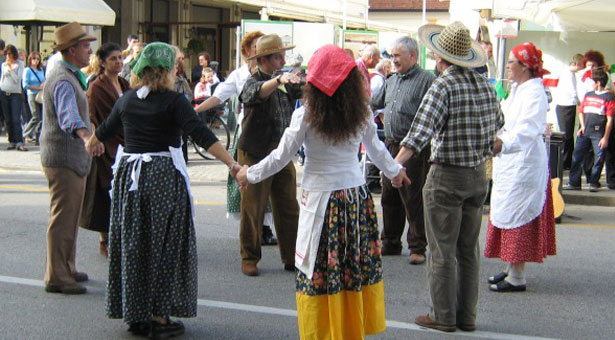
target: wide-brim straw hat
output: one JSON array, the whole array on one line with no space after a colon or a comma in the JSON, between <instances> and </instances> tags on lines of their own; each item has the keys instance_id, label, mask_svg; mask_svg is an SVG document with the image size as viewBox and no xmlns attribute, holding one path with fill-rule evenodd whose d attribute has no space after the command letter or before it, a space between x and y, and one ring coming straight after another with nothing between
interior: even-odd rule
<instances>
[{"instance_id":1,"label":"wide-brim straw hat","mask_svg":"<svg viewBox=\"0 0 615 340\"><path fill-rule=\"evenodd\" d=\"M75 22L71 22L57 28L54 33L55 35L55 42L52 46L52 48L61 51L66 49L82 41L93 41L98 39L92 36L88 35L79 23Z\"/></svg>"},{"instance_id":2,"label":"wide-brim straw hat","mask_svg":"<svg viewBox=\"0 0 615 340\"><path fill-rule=\"evenodd\" d=\"M295 47L295 45L284 45L281 38L276 34L271 34L269 35L265 35L261 37L257 40L256 47L256 54L247 59L250 60L260 57L286 51Z\"/></svg>"},{"instance_id":3,"label":"wide-brim straw hat","mask_svg":"<svg viewBox=\"0 0 615 340\"><path fill-rule=\"evenodd\" d=\"M446 26L431 24L424 25L419 28L418 33L419 38L422 44L447 61L453 64L464 67L479 67L485 65L488 60L487 54L481 46L474 40L470 36L468 28L460 22L456 21Z\"/></svg>"}]
</instances>

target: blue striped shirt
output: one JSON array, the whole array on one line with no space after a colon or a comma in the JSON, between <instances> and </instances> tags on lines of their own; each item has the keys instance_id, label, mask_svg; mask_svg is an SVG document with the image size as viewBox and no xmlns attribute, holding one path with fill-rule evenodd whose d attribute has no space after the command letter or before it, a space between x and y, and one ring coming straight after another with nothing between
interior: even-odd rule
<instances>
[{"instance_id":1,"label":"blue striped shirt","mask_svg":"<svg viewBox=\"0 0 615 340\"><path fill-rule=\"evenodd\" d=\"M61 129L70 135L74 136L74 131L83 128L89 128L81 118L76 101L76 97L74 89L69 81L58 81L54 89L54 107L55 105L58 123Z\"/></svg>"}]
</instances>

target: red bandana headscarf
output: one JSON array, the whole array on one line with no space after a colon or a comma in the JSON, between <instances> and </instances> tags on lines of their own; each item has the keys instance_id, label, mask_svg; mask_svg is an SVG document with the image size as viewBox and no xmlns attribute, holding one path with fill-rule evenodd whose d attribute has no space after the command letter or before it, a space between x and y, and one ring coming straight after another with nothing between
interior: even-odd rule
<instances>
[{"instance_id":1,"label":"red bandana headscarf","mask_svg":"<svg viewBox=\"0 0 615 340\"><path fill-rule=\"evenodd\" d=\"M542 60L542 51L536 48L536 46L530 42L527 42L522 44L515 47L511 50L517 59L524 65L533 71L539 78L546 74L549 74L550 72L542 68L543 61Z\"/></svg>"},{"instance_id":2,"label":"red bandana headscarf","mask_svg":"<svg viewBox=\"0 0 615 340\"><path fill-rule=\"evenodd\" d=\"M348 55L346 51L334 45L325 45L317 50L308 62L308 68L306 80L313 85L329 96L332 96L347 77L350 72L356 65L354 59Z\"/></svg>"}]
</instances>

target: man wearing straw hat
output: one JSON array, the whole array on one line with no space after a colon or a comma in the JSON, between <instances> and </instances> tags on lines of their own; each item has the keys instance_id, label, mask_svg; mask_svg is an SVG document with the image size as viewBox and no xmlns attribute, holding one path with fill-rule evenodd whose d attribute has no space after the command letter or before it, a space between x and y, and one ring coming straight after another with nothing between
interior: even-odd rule
<instances>
[{"instance_id":1,"label":"man wearing straw hat","mask_svg":"<svg viewBox=\"0 0 615 340\"><path fill-rule=\"evenodd\" d=\"M243 165L252 165L257 163L277 147L284 131L289 126L296 101L301 97L300 78L294 73L275 74L285 65L284 52L295 46L285 46L279 36L274 34L261 36L256 44L256 54L247 60L257 59L258 68L245 83L240 98L244 106L244 118L242 122L242 131L237 150L238 162ZM299 210L296 198L296 171L291 161L277 174L257 184L251 184L241 193L240 236L241 270L246 276L255 276L259 274L257 264L261 258L261 230L267 199L271 199L275 227L284 270L294 271L294 256Z\"/></svg>"},{"instance_id":2,"label":"man wearing straw hat","mask_svg":"<svg viewBox=\"0 0 615 340\"><path fill-rule=\"evenodd\" d=\"M48 181L50 198L50 215L47 233L47 254L45 276L45 290L50 293L81 294L86 293L86 288L77 282L88 281L88 274L76 271L75 257L77 230L85 188L85 181L90 169L91 161L84 144L92 135L85 92L87 87L85 75L79 69L87 66L92 52L90 45L96 38L88 35L76 21L56 28L54 49L60 51L62 58L48 76L43 91L44 116L41 137L41 160L44 172ZM97 147L93 154L98 155L102 153L103 148Z\"/></svg>"},{"instance_id":3,"label":"man wearing straw hat","mask_svg":"<svg viewBox=\"0 0 615 340\"><path fill-rule=\"evenodd\" d=\"M466 331L474 331L476 327L480 254L478 243L482 213L482 206L486 195L487 185L484 162L491 156L497 131L503 127L504 119L494 90L488 80L469 68L484 65L487 61L486 54L479 44L471 39L467 28L461 22L455 22L445 27L437 25L424 25L418 30L420 41L435 53L436 66L441 75L435 80L423 99L410 130L401 143L402 147L396 158L397 162L403 162L419 152L431 142L431 167L423 191L423 199L428 246L427 259L428 284L433 307L429 314L416 317L415 322L420 326L453 333L457 328Z\"/></svg>"}]
</instances>

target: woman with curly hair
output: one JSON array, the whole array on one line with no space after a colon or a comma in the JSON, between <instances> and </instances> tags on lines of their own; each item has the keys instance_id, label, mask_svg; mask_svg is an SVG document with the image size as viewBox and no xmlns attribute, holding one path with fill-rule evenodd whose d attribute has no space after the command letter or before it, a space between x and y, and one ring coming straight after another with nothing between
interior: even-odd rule
<instances>
[{"instance_id":1,"label":"woman with curly hair","mask_svg":"<svg viewBox=\"0 0 615 340\"><path fill-rule=\"evenodd\" d=\"M301 145L305 146L306 159L302 187L299 222L295 254L296 276L296 294L300 339L305 340L321 339L344 340L364 339L365 334L379 333L385 330L384 291L380 250L381 246L375 208L371 195L365 185L356 154L360 144L364 144L370 158L397 187L409 182L401 165L395 163L376 134L376 127L371 118L367 95L363 88L362 76L353 59L341 48L328 44L316 51L308 64L307 82L303 92L304 105L293 113L290 125L285 131L278 147L259 163L250 167L244 166L237 177L242 189L250 183L257 183L271 176L288 164Z\"/></svg>"}]
</instances>

